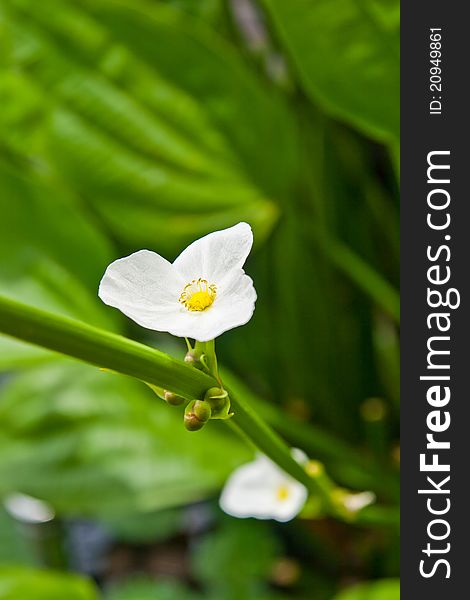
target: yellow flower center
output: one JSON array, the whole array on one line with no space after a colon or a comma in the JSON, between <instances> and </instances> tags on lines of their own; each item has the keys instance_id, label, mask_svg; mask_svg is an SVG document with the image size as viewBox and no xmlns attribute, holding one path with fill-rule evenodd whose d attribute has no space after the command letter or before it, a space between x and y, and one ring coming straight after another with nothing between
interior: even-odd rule
<instances>
[{"instance_id":1,"label":"yellow flower center","mask_svg":"<svg viewBox=\"0 0 470 600\"><path fill-rule=\"evenodd\" d=\"M183 304L189 311L204 311L212 305L216 297L217 289L214 284L209 284L207 280L200 278L197 280L193 280L185 286L179 298L179 302Z\"/></svg>"},{"instance_id":2,"label":"yellow flower center","mask_svg":"<svg viewBox=\"0 0 470 600\"><path fill-rule=\"evenodd\" d=\"M279 501L284 501L288 499L290 494L290 491L287 485L282 485L278 487L276 492L276 496Z\"/></svg>"}]
</instances>

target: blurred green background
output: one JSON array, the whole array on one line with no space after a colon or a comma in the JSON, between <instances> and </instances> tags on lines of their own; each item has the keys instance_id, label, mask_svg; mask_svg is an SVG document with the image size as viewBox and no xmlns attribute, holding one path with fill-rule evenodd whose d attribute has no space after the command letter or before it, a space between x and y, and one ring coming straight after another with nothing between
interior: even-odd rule
<instances>
[{"instance_id":1,"label":"blurred green background","mask_svg":"<svg viewBox=\"0 0 470 600\"><path fill-rule=\"evenodd\" d=\"M232 469L253 457L253 450L217 421L196 435L185 432L179 411L165 405L141 384L0 336L0 494L9 509L0 510L0 600L200 600L310 600L397 600L398 538L396 515L398 496L398 266L399 0L0 0L0 294L135 338L182 358L184 342L140 329L98 300L97 285L108 263L137 249L149 248L173 260L187 243L210 231L248 220L255 232L255 248L245 268L255 281L259 302L249 325L225 334L217 346L225 376L288 441L322 462L338 484L355 490L373 489L382 511L366 527L326 519L300 520L284 525L228 518L217 507L218 492ZM11 508L12 494L24 493L48 502L56 518L39 523Z\"/></svg>"}]
</instances>

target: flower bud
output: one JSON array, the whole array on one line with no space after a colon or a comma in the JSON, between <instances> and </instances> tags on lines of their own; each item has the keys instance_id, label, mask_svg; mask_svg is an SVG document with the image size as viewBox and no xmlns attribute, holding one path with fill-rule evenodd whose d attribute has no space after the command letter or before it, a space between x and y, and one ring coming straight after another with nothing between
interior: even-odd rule
<instances>
[{"instance_id":1,"label":"flower bud","mask_svg":"<svg viewBox=\"0 0 470 600\"><path fill-rule=\"evenodd\" d=\"M212 411L211 418L214 419L227 419L231 417L233 413L229 413L231 408L230 401L227 391L217 387L212 387L205 393L205 400L210 406Z\"/></svg>"},{"instance_id":2,"label":"flower bud","mask_svg":"<svg viewBox=\"0 0 470 600\"><path fill-rule=\"evenodd\" d=\"M184 425L188 431L195 431L200 430L211 417L211 409L209 404L200 400L194 400L188 404L185 410L184 419Z\"/></svg>"},{"instance_id":3,"label":"flower bud","mask_svg":"<svg viewBox=\"0 0 470 600\"><path fill-rule=\"evenodd\" d=\"M200 352L193 349L194 350L189 350L186 354L184 360L185 363L198 369L201 370L204 368L203 365L200 360L202 355Z\"/></svg>"},{"instance_id":4,"label":"flower bud","mask_svg":"<svg viewBox=\"0 0 470 600\"><path fill-rule=\"evenodd\" d=\"M176 394L173 393L165 389L164 394L164 400L169 404L175 406L181 405L184 401L185 403L185 398Z\"/></svg>"},{"instance_id":5,"label":"flower bud","mask_svg":"<svg viewBox=\"0 0 470 600\"><path fill-rule=\"evenodd\" d=\"M350 493L345 495L343 499L343 504L347 510L354 513L359 511L366 507L375 502L376 498L375 493L368 491L358 493Z\"/></svg>"},{"instance_id":6,"label":"flower bud","mask_svg":"<svg viewBox=\"0 0 470 600\"><path fill-rule=\"evenodd\" d=\"M211 387L205 394L204 400L210 404L212 410L217 411L223 408L227 399L228 395L226 391L216 387Z\"/></svg>"},{"instance_id":7,"label":"flower bud","mask_svg":"<svg viewBox=\"0 0 470 600\"><path fill-rule=\"evenodd\" d=\"M189 431L197 431L203 428L205 424L205 423L199 420L194 413L189 413L184 415L184 422L185 428Z\"/></svg>"},{"instance_id":8,"label":"flower bud","mask_svg":"<svg viewBox=\"0 0 470 600\"><path fill-rule=\"evenodd\" d=\"M305 468L309 476L313 478L321 478L324 474L324 468L323 464L318 461L314 460L308 460L307 464L306 462Z\"/></svg>"},{"instance_id":9,"label":"flower bud","mask_svg":"<svg viewBox=\"0 0 470 600\"><path fill-rule=\"evenodd\" d=\"M208 402L197 400L193 404L192 411L197 417L201 421L205 423L210 419L211 415L211 408Z\"/></svg>"}]
</instances>

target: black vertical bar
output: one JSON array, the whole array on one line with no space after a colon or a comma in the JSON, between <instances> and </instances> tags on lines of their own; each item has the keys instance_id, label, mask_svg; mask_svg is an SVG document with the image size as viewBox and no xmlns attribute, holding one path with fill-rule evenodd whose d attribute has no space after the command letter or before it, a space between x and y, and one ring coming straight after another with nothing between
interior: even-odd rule
<instances>
[{"instance_id":1,"label":"black vertical bar","mask_svg":"<svg viewBox=\"0 0 470 600\"><path fill-rule=\"evenodd\" d=\"M470 271L470 195L467 182L470 174L468 142L470 101L467 97L469 67L466 45L470 36L465 3L428 0L424 2L403 2L401 8L401 161L402 261L401 277L402 325L402 566L401 574L402 600L459 599L470 596L467 590L470 573L470 400L466 379L470 371L469 317L468 310ZM428 289L440 291L444 298L450 289L450 303L455 305L460 295L460 306L456 308L441 306L432 309L428 301ZM450 471L425 471L420 466L420 454L425 454L424 462L429 465L436 454L439 465L449 465ZM432 33L440 33L440 62L432 64ZM433 434L433 440L450 443L450 448L427 449L427 434ZM428 341L434 336L451 338L431 341L431 349L450 350L450 354L428 356ZM429 183L427 175L428 159L451 168L431 170ZM429 206L427 196L431 193L429 203L445 206L448 194L450 200L448 208L437 209ZM443 314L439 321L442 330L450 323L449 331L440 331L433 313ZM448 227L434 230L427 222L428 214L433 226L441 226L451 219ZM434 406L428 401L429 387L439 386L431 397ZM447 283L432 283L429 278L443 280L451 273ZM451 395L447 405L444 397L446 385ZM420 376L451 378L431 381ZM439 303L437 294L433 294L430 302ZM429 369L428 357L436 368ZM428 156L437 151L449 153ZM430 510L444 512L433 515Z\"/></svg>"}]
</instances>

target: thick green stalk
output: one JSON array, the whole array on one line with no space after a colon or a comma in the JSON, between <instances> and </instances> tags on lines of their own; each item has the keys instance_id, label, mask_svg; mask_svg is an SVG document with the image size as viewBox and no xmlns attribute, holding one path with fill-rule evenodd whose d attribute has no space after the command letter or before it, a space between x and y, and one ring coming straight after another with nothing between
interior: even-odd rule
<instances>
[{"instance_id":1,"label":"thick green stalk","mask_svg":"<svg viewBox=\"0 0 470 600\"><path fill-rule=\"evenodd\" d=\"M206 390L214 384L213 379L201 372L153 348L73 319L43 311L0 296L0 332L98 366L131 376L189 398L202 398Z\"/></svg>"},{"instance_id":2,"label":"thick green stalk","mask_svg":"<svg viewBox=\"0 0 470 600\"><path fill-rule=\"evenodd\" d=\"M215 380L209 376L178 361L155 349L75 320L43 311L0 296L0 332L98 366L131 376L189 398L202 398L207 389L214 386ZM311 492L320 496L332 512L329 492L314 478L309 477L301 466L291 457L290 450L282 440L255 412L249 405L229 391L234 412L233 420L258 448L290 475L305 485Z\"/></svg>"}]
</instances>

